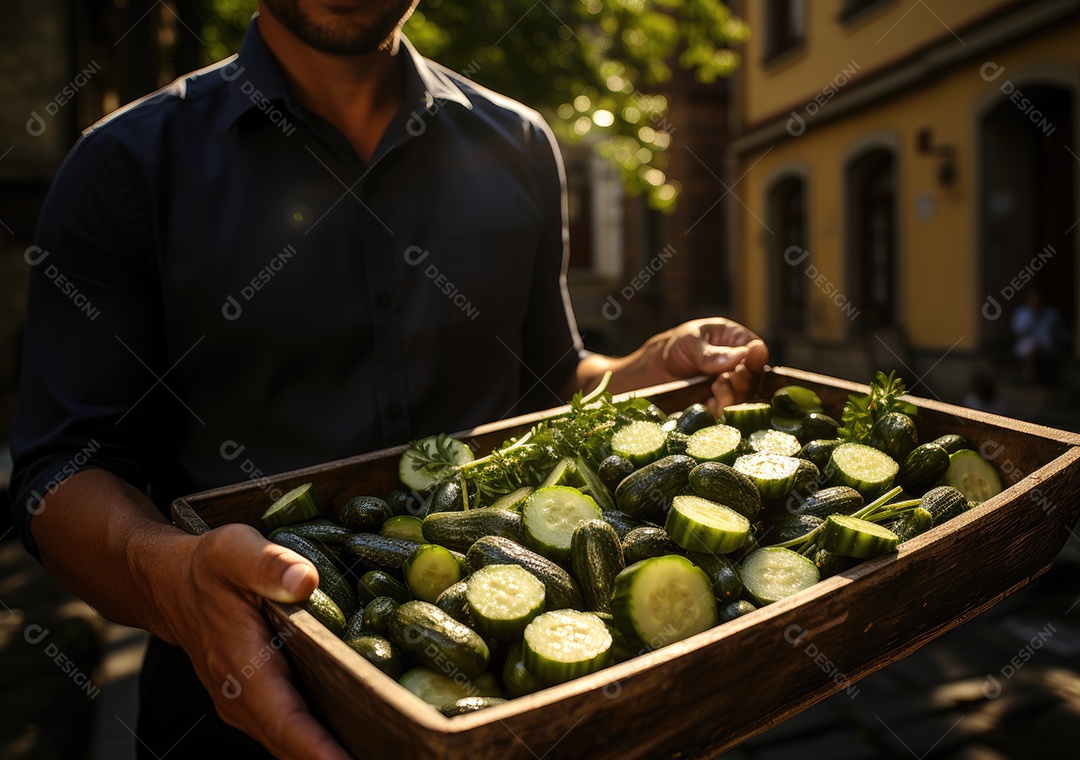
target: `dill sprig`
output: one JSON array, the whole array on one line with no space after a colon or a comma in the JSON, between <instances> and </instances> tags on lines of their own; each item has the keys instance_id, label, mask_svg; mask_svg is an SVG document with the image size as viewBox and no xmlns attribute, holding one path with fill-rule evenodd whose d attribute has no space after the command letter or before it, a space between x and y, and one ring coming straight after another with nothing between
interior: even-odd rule
<instances>
[{"instance_id":1,"label":"dill sprig","mask_svg":"<svg viewBox=\"0 0 1080 760\"><path fill-rule=\"evenodd\" d=\"M891 412L900 412L913 417L917 410L913 405L900 399L906 392L904 383L893 370L887 376L879 370L870 385L870 393L865 395L851 394L844 406L841 419L842 425L839 431L839 437L849 441L864 443L869 440L874 424L882 417Z\"/></svg>"}]
</instances>

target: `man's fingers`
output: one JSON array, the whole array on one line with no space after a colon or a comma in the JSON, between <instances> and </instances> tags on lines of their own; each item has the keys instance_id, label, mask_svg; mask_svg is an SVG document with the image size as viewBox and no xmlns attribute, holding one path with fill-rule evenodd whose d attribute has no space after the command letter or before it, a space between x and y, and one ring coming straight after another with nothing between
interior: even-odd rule
<instances>
[{"instance_id":1,"label":"man's fingers","mask_svg":"<svg viewBox=\"0 0 1080 760\"><path fill-rule=\"evenodd\" d=\"M746 359L749 353L748 346L718 346L703 342L697 355L698 371L703 374L715 376L733 369Z\"/></svg>"},{"instance_id":2,"label":"man's fingers","mask_svg":"<svg viewBox=\"0 0 1080 760\"><path fill-rule=\"evenodd\" d=\"M248 708L254 716L277 716L272 723L259 723L265 733L263 737L255 737L265 744L275 748L275 753L284 758L332 760L348 760L348 756L324 727L312 716L284 670L285 664L279 652L274 654L271 662L252 677Z\"/></svg>"},{"instance_id":3,"label":"man's fingers","mask_svg":"<svg viewBox=\"0 0 1080 760\"><path fill-rule=\"evenodd\" d=\"M216 529L207 535L207 559L212 562L220 580L264 598L283 603L297 603L306 600L318 584L318 575L314 566L297 553L268 541L249 525L230 524Z\"/></svg>"}]
</instances>

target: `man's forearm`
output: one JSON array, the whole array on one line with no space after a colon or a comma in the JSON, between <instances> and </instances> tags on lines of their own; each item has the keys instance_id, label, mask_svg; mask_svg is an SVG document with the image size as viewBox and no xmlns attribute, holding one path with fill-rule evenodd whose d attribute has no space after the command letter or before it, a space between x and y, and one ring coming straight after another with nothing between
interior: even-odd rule
<instances>
[{"instance_id":1,"label":"man's forearm","mask_svg":"<svg viewBox=\"0 0 1080 760\"><path fill-rule=\"evenodd\" d=\"M164 612L168 607L170 579L189 565L182 560L192 551L197 540L169 523L146 496L124 481L104 470L87 470L71 476L43 501L30 524L44 566L66 587L108 618L119 623L141 627L162 639L174 643L170 624Z\"/></svg>"}]
</instances>

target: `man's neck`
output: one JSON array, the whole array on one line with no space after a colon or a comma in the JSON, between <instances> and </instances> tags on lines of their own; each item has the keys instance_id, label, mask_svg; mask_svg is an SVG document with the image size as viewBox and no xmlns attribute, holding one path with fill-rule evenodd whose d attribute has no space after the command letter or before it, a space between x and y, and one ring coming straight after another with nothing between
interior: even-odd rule
<instances>
[{"instance_id":1,"label":"man's neck","mask_svg":"<svg viewBox=\"0 0 1080 760\"><path fill-rule=\"evenodd\" d=\"M303 106L331 122L347 137L362 160L370 160L380 139L400 107L403 85L403 78L396 38L392 50L378 50L358 55L334 55L315 50L299 40L269 13L260 13L257 20L259 31L265 43L281 67L290 90Z\"/></svg>"}]
</instances>

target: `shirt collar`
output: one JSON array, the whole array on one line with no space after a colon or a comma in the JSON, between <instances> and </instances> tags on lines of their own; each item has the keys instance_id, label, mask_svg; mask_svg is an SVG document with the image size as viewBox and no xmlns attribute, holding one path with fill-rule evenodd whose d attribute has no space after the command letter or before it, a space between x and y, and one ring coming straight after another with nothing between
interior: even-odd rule
<instances>
[{"instance_id":1,"label":"shirt collar","mask_svg":"<svg viewBox=\"0 0 1080 760\"><path fill-rule=\"evenodd\" d=\"M277 63L259 33L257 23L253 19L245 35L238 54L220 63L217 73L230 84L223 114L230 129L243 115L252 110L265 110L267 102L279 102L296 115L304 110L289 90ZM443 69L424 58L402 34L401 42L405 75L403 97L403 110L407 112L419 105L422 112L429 114L437 110L436 104L452 102L471 110L471 101Z\"/></svg>"}]
</instances>

